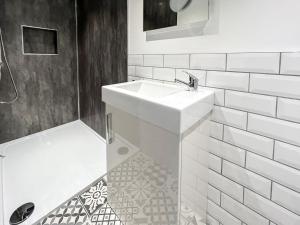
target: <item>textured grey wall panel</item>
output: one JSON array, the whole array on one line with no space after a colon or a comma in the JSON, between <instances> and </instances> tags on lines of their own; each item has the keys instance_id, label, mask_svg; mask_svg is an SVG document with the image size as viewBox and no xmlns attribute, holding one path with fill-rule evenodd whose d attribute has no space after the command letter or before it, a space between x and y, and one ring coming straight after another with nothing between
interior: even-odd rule
<instances>
[{"instance_id":1,"label":"textured grey wall panel","mask_svg":"<svg viewBox=\"0 0 300 225\"><path fill-rule=\"evenodd\" d=\"M105 105L101 101L101 86L104 85L127 81L127 0L78 0L78 32L79 54L80 103L80 111L81 119L88 125L104 137L105 135Z\"/></svg>"},{"instance_id":2,"label":"textured grey wall panel","mask_svg":"<svg viewBox=\"0 0 300 225\"><path fill-rule=\"evenodd\" d=\"M37 132L78 119L77 104L76 57L76 40L75 7L74 0L0 0L0 23L4 36L5 45L9 62L13 73L15 77L20 96L19 100L12 105L0 105L0 143L8 141ZM28 25L56 29L58 30L58 41L59 55L53 56L22 55L21 25ZM3 79L0 82L0 99L5 100L13 97L14 93L6 68L4 68L2 75Z\"/></svg>"}]
</instances>

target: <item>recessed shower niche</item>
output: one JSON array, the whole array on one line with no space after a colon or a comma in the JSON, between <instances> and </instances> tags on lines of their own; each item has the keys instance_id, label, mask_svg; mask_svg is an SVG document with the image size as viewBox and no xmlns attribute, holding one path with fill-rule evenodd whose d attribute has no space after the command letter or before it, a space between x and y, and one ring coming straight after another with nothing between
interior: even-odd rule
<instances>
[{"instance_id":1,"label":"recessed shower niche","mask_svg":"<svg viewBox=\"0 0 300 225\"><path fill-rule=\"evenodd\" d=\"M28 26L23 25L21 28L22 30L23 54L28 55L57 55L58 53L58 31L54 29L45 28Z\"/></svg>"}]
</instances>

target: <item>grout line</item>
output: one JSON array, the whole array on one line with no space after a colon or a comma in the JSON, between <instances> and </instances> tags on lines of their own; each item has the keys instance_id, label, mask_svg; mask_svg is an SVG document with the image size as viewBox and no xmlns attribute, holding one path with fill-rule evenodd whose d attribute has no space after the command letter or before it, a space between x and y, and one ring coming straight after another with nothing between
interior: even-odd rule
<instances>
[{"instance_id":1,"label":"grout line","mask_svg":"<svg viewBox=\"0 0 300 225\"><path fill-rule=\"evenodd\" d=\"M245 201L245 187L243 187L243 193L242 202L244 205Z\"/></svg>"},{"instance_id":2,"label":"grout line","mask_svg":"<svg viewBox=\"0 0 300 225\"><path fill-rule=\"evenodd\" d=\"M281 70L282 58L282 54L280 51L279 56L279 73L277 74L281 74Z\"/></svg>"},{"instance_id":3,"label":"grout line","mask_svg":"<svg viewBox=\"0 0 300 225\"><path fill-rule=\"evenodd\" d=\"M272 158L275 162L274 157L275 159L275 144L276 142L274 138L273 141L273 147Z\"/></svg>"},{"instance_id":4,"label":"grout line","mask_svg":"<svg viewBox=\"0 0 300 225\"><path fill-rule=\"evenodd\" d=\"M248 93L252 93L250 92L251 82L251 74L249 72L248 85Z\"/></svg>"},{"instance_id":5,"label":"grout line","mask_svg":"<svg viewBox=\"0 0 300 225\"><path fill-rule=\"evenodd\" d=\"M271 181L271 185L270 198L271 202L272 201L272 197L273 193L272 195L273 191L273 181Z\"/></svg>"},{"instance_id":6,"label":"grout line","mask_svg":"<svg viewBox=\"0 0 300 225\"><path fill-rule=\"evenodd\" d=\"M228 67L228 54L226 52L225 56L226 54L225 59L225 71L227 71Z\"/></svg>"},{"instance_id":7,"label":"grout line","mask_svg":"<svg viewBox=\"0 0 300 225\"><path fill-rule=\"evenodd\" d=\"M223 173L223 164L224 160L221 156L220 159L221 157L221 173L219 173L223 176L224 176Z\"/></svg>"},{"instance_id":8,"label":"grout line","mask_svg":"<svg viewBox=\"0 0 300 225\"><path fill-rule=\"evenodd\" d=\"M246 151L245 154L245 158L244 167L242 168L247 169L247 157L248 151Z\"/></svg>"},{"instance_id":9,"label":"grout line","mask_svg":"<svg viewBox=\"0 0 300 225\"><path fill-rule=\"evenodd\" d=\"M246 114L246 130L248 131L249 117L249 112L246 112L247 116Z\"/></svg>"},{"instance_id":10,"label":"grout line","mask_svg":"<svg viewBox=\"0 0 300 225\"><path fill-rule=\"evenodd\" d=\"M145 62L144 55L142 55L143 59L143 66L145 66Z\"/></svg>"},{"instance_id":11,"label":"grout line","mask_svg":"<svg viewBox=\"0 0 300 225\"><path fill-rule=\"evenodd\" d=\"M278 118L278 107L279 97L276 97L276 101L275 110L275 117Z\"/></svg>"},{"instance_id":12,"label":"grout line","mask_svg":"<svg viewBox=\"0 0 300 225\"><path fill-rule=\"evenodd\" d=\"M224 141L224 136L225 130L225 126L226 125L222 124L222 141Z\"/></svg>"}]
</instances>

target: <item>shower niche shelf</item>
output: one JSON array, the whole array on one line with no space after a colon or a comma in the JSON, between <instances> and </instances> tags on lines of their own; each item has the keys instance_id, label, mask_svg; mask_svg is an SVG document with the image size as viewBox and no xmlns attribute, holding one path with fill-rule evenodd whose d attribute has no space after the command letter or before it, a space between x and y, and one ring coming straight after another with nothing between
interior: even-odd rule
<instances>
[{"instance_id":1,"label":"shower niche shelf","mask_svg":"<svg viewBox=\"0 0 300 225\"><path fill-rule=\"evenodd\" d=\"M58 55L58 31L54 29L45 28L37 27L23 25L21 26L22 32L22 38L23 54L26 55Z\"/></svg>"}]
</instances>

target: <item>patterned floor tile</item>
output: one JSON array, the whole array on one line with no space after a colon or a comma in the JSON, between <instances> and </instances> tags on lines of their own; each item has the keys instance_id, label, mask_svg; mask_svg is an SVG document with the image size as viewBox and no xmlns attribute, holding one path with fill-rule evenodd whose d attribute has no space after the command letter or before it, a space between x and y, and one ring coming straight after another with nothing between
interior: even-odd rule
<instances>
[{"instance_id":1,"label":"patterned floor tile","mask_svg":"<svg viewBox=\"0 0 300 225\"><path fill-rule=\"evenodd\" d=\"M140 172L135 176L131 177L130 182L124 183L120 185L116 182L110 182L111 180L115 181L121 179L121 177L117 178L121 173L108 174L108 201L123 223L126 225L176 225L178 209L177 208L177 196L178 191L176 191L178 180L173 177L170 171L162 167L147 156L142 153L139 153L134 156L115 169L117 171L121 169L127 172L129 168ZM112 180L110 176L114 176Z\"/></svg>"},{"instance_id":2,"label":"patterned floor tile","mask_svg":"<svg viewBox=\"0 0 300 225\"><path fill-rule=\"evenodd\" d=\"M116 186L125 186L129 184L135 177L139 175L140 171L140 170L133 166L129 160L128 160L108 173L108 183L111 183L115 185Z\"/></svg>"},{"instance_id":3,"label":"patterned floor tile","mask_svg":"<svg viewBox=\"0 0 300 225\"><path fill-rule=\"evenodd\" d=\"M120 220L108 203L106 203L106 204L96 211L91 218L91 221L92 225L122 225L121 221Z\"/></svg>"},{"instance_id":4,"label":"patterned floor tile","mask_svg":"<svg viewBox=\"0 0 300 225\"><path fill-rule=\"evenodd\" d=\"M62 206L61 206L55 210L48 216L39 223L42 225L86 225L88 222L88 216L80 202L78 198L74 198Z\"/></svg>"},{"instance_id":5,"label":"patterned floor tile","mask_svg":"<svg viewBox=\"0 0 300 225\"><path fill-rule=\"evenodd\" d=\"M143 208L143 212L145 216L149 217L152 225L172 225L177 224L178 218L177 219L178 213L178 209L177 205L178 203L173 201L173 198L172 198L162 191L160 191L151 196L151 197Z\"/></svg>"},{"instance_id":6,"label":"patterned floor tile","mask_svg":"<svg viewBox=\"0 0 300 225\"><path fill-rule=\"evenodd\" d=\"M84 207L89 214L91 216L94 212L105 204L107 200L107 185L104 179L99 180L96 184L91 186L92 187L87 188L87 190L82 193L79 197Z\"/></svg>"},{"instance_id":7,"label":"patterned floor tile","mask_svg":"<svg viewBox=\"0 0 300 225\"><path fill-rule=\"evenodd\" d=\"M148 180L142 175L141 175L134 180L127 186L125 190L128 196L130 196L132 200L136 203L138 207L142 207L156 190L156 187Z\"/></svg>"},{"instance_id":8,"label":"patterned floor tile","mask_svg":"<svg viewBox=\"0 0 300 225\"><path fill-rule=\"evenodd\" d=\"M169 170L154 162L151 158L140 152L128 159L108 173L106 177L101 178L67 203L59 207L44 219L39 222L38 225L178 225L178 183L177 174L174 174ZM200 220L189 209L185 211L185 215L181 217L182 225L198 225Z\"/></svg>"},{"instance_id":9,"label":"patterned floor tile","mask_svg":"<svg viewBox=\"0 0 300 225\"><path fill-rule=\"evenodd\" d=\"M124 224L131 224L135 215L139 212L139 208L130 197L126 193L122 192L119 193L115 194L114 194L112 198L109 198L109 203L114 210L116 214Z\"/></svg>"}]
</instances>

